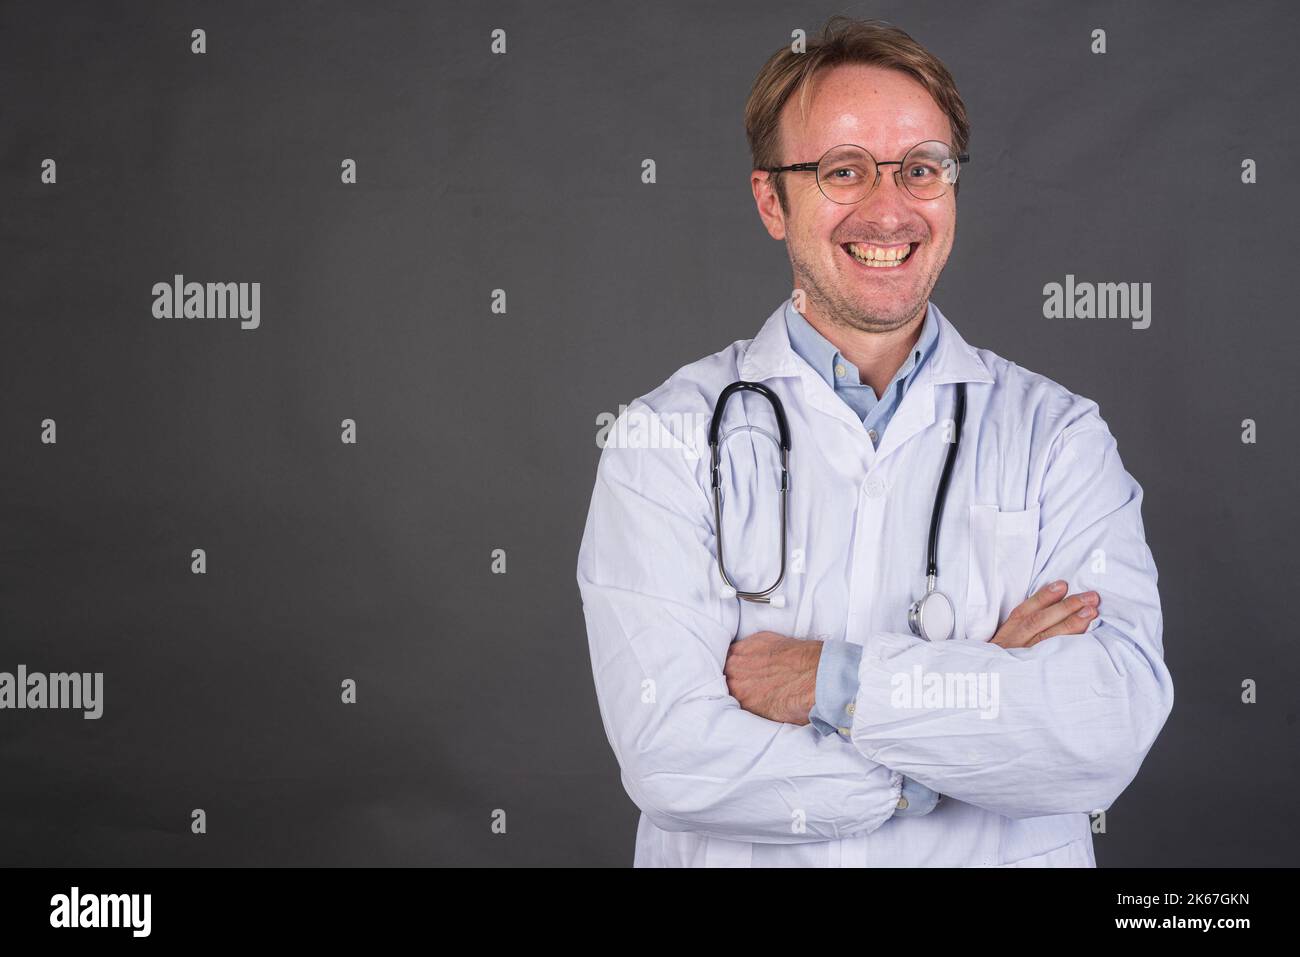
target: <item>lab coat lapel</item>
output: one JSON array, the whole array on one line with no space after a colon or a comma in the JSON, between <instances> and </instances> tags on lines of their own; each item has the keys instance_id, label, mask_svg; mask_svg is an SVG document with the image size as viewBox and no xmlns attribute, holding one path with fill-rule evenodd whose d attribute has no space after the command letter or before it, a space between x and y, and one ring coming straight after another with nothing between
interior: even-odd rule
<instances>
[{"instance_id":1,"label":"lab coat lapel","mask_svg":"<svg viewBox=\"0 0 1300 957\"><path fill-rule=\"evenodd\" d=\"M936 387L959 382L990 383L994 380L981 358L964 340L932 301L929 305L938 323L938 334L933 353L918 374L890 421L880 446L874 453L874 461L880 461L911 438L932 425L936 419ZM774 377L796 377L801 380L804 399L809 406L844 423L869 447L870 442L860 420L853 411L815 371L795 353L790 343L784 315L788 300L773 312L753 340L740 365L741 378L752 382Z\"/></svg>"},{"instance_id":2,"label":"lab coat lapel","mask_svg":"<svg viewBox=\"0 0 1300 957\"><path fill-rule=\"evenodd\" d=\"M852 410L816 372L794 350L790 342L784 314L788 299L768 319L753 340L740 366L741 378L750 381L782 376L800 378L803 398L808 406L841 421L861 436L863 443L871 445L861 421Z\"/></svg>"},{"instance_id":3,"label":"lab coat lapel","mask_svg":"<svg viewBox=\"0 0 1300 957\"><path fill-rule=\"evenodd\" d=\"M905 393L897 409L889 421L879 447L876 451L876 463L883 459L913 436L930 426L935 420L935 393L932 368L927 362L911 386Z\"/></svg>"},{"instance_id":4,"label":"lab coat lapel","mask_svg":"<svg viewBox=\"0 0 1300 957\"><path fill-rule=\"evenodd\" d=\"M876 456L876 462L882 460L917 434L930 427L936 420L936 387L959 382L990 383L994 381L980 357L962 338L935 305L930 303L939 327L934 352L919 372L916 380L908 389L887 427Z\"/></svg>"}]
</instances>

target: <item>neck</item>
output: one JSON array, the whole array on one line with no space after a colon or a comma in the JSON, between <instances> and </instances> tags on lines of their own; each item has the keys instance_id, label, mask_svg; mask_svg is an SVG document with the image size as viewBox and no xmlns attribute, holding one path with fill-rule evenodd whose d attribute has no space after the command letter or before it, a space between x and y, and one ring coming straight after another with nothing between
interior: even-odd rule
<instances>
[{"instance_id":1,"label":"neck","mask_svg":"<svg viewBox=\"0 0 1300 957\"><path fill-rule=\"evenodd\" d=\"M804 314L806 320L858 369L860 380L871 387L878 398L901 367L919 339L927 309L923 307L919 314L905 324L894 329L880 332L862 330L835 320L811 310Z\"/></svg>"}]
</instances>

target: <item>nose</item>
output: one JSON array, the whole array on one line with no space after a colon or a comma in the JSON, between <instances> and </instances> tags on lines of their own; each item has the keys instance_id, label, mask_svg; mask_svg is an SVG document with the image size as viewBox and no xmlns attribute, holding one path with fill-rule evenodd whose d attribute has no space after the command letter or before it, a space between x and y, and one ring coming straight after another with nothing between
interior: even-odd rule
<instances>
[{"instance_id":1,"label":"nose","mask_svg":"<svg viewBox=\"0 0 1300 957\"><path fill-rule=\"evenodd\" d=\"M869 203L886 195L895 200L906 203L913 199L912 195L903 185L901 181L901 164L881 164L876 167L876 180L871 190L867 193L862 202Z\"/></svg>"},{"instance_id":2,"label":"nose","mask_svg":"<svg viewBox=\"0 0 1300 957\"><path fill-rule=\"evenodd\" d=\"M872 189L854 206L854 215L858 216L891 230L911 217L914 198L900 182L899 166L877 166L877 180Z\"/></svg>"}]
</instances>

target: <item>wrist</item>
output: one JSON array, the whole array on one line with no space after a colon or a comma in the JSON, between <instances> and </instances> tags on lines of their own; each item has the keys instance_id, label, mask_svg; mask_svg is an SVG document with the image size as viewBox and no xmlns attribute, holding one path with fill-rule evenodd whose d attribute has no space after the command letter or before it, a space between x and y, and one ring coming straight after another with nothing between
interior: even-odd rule
<instances>
[{"instance_id":1,"label":"wrist","mask_svg":"<svg viewBox=\"0 0 1300 957\"><path fill-rule=\"evenodd\" d=\"M809 715L816 703L817 674L822 652L823 642L819 640L808 640L801 643L807 647L801 649L802 654L798 675L792 693L791 713L788 719L789 723L805 724L809 723Z\"/></svg>"}]
</instances>

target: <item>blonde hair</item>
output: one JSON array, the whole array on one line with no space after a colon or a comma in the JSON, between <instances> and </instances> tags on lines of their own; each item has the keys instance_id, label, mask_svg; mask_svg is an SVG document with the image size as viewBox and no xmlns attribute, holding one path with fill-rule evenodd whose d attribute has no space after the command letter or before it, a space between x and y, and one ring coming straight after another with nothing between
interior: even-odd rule
<instances>
[{"instance_id":1,"label":"blonde hair","mask_svg":"<svg viewBox=\"0 0 1300 957\"><path fill-rule=\"evenodd\" d=\"M795 53L786 45L769 58L757 75L745 106L745 126L755 170L782 165L779 121L783 107L794 92L799 89L801 114L806 116L807 100L813 79L821 72L842 64L870 64L898 70L913 77L924 86L949 119L954 150L959 154L967 150L970 131L966 110L954 80L944 64L902 30L882 20L861 20L839 15L830 17L818 35L808 41L805 53ZM782 209L787 208L783 174L773 174ZM960 180L953 189L960 190Z\"/></svg>"}]
</instances>

